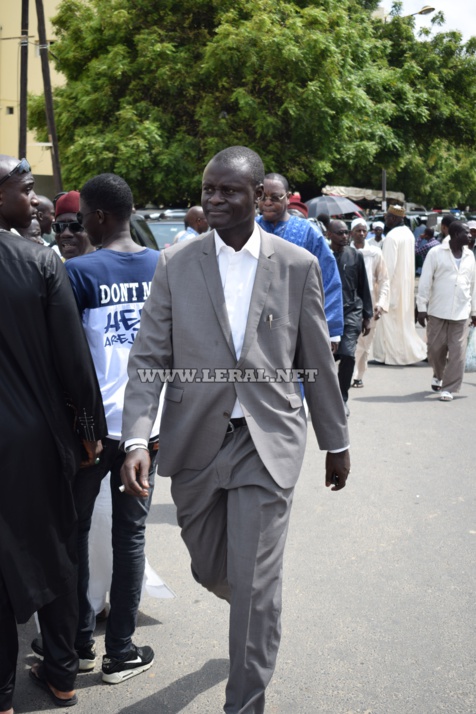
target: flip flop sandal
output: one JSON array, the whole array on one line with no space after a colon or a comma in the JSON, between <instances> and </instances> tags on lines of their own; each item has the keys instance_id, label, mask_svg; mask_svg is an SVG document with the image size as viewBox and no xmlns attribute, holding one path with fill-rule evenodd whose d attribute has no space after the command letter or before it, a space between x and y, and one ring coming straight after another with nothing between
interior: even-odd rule
<instances>
[{"instance_id":1,"label":"flip flop sandal","mask_svg":"<svg viewBox=\"0 0 476 714\"><path fill-rule=\"evenodd\" d=\"M450 392L446 391L444 391L440 393L440 395L439 400L445 402L449 402L453 400L453 396Z\"/></svg>"},{"instance_id":2,"label":"flip flop sandal","mask_svg":"<svg viewBox=\"0 0 476 714\"><path fill-rule=\"evenodd\" d=\"M37 667L29 669L29 676L35 683L39 687L49 694L55 705L61 707L67 707L76 705L78 701L77 695L75 693L70 699L62 699L56 696L46 680L42 664Z\"/></svg>"}]
</instances>

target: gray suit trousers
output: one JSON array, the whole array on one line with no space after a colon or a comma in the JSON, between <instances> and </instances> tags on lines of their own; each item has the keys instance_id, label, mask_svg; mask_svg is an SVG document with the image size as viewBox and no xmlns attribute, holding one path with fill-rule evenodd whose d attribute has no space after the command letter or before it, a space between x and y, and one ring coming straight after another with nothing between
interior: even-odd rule
<instances>
[{"instance_id":1,"label":"gray suit trousers","mask_svg":"<svg viewBox=\"0 0 476 714\"><path fill-rule=\"evenodd\" d=\"M247 427L241 427L226 436L221 449L211 463L201 471L183 470L172 477L171 493L176 506L182 537L190 553L193 576L201 585L230 603L229 643L230 671L226 692L225 714L263 714L266 688L273 674L280 640L280 628L283 555L294 489L281 489L267 471L257 453Z\"/></svg>"}]
</instances>

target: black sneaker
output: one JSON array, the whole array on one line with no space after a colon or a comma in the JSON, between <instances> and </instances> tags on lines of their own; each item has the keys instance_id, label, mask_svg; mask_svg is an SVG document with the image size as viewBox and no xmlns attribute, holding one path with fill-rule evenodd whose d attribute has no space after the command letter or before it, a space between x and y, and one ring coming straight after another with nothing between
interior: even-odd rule
<instances>
[{"instance_id":1,"label":"black sneaker","mask_svg":"<svg viewBox=\"0 0 476 714\"><path fill-rule=\"evenodd\" d=\"M94 641L91 641L89 644L77 650L77 652L79 659L79 671L89 671L95 668L96 660L96 650ZM42 641L42 637L38 635L31 643L31 648L35 656L42 660L44 657L44 653Z\"/></svg>"},{"instance_id":2,"label":"black sneaker","mask_svg":"<svg viewBox=\"0 0 476 714\"><path fill-rule=\"evenodd\" d=\"M114 684L118 684L147 670L151 667L154 661L154 652L149 646L137 647L131 644L131 649L124 659L119 660L105 655L102 661L102 680L107 683Z\"/></svg>"}]
</instances>

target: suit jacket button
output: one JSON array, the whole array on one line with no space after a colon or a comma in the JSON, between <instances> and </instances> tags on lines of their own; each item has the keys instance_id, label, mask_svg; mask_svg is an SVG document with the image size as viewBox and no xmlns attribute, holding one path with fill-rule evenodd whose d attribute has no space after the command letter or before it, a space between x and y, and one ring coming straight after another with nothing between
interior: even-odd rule
<instances>
[{"instance_id":1,"label":"suit jacket button","mask_svg":"<svg viewBox=\"0 0 476 714\"><path fill-rule=\"evenodd\" d=\"M224 412L223 415L226 419L229 419L231 415L231 413L229 412Z\"/></svg>"}]
</instances>

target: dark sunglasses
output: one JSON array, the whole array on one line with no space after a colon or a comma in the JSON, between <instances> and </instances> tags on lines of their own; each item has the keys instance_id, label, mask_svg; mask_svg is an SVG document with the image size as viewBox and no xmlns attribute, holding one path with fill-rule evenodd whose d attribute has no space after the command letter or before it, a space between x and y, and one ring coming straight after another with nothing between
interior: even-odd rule
<instances>
[{"instance_id":1,"label":"dark sunglasses","mask_svg":"<svg viewBox=\"0 0 476 714\"><path fill-rule=\"evenodd\" d=\"M64 231L68 229L73 233L77 233L84 230L82 224L76 221L69 221L71 222L65 221L67 222L52 222L52 229L55 234L60 234Z\"/></svg>"},{"instance_id":2,"label":"dark sunglasses","mask_svg":"<svg viewBox=\"0 0 476 714\"><path fill-rule=\"evenodd\" d=\"M16 173L20 174L29 173L31 172L31 167L25 157L10 171L10 173L3 177L0 181L0 185L4 183Z\"/></svg>"}]
</instances>

